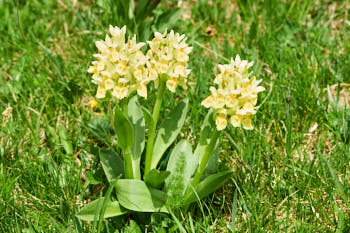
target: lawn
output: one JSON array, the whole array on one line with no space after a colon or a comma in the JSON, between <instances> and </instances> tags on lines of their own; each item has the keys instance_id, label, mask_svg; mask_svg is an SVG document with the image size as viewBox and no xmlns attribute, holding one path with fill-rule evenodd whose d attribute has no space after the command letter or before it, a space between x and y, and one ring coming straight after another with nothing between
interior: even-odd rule
<instances>
[{"instance_id":1,"label":"lawn","mask_svg":"<svg viewBox=\"0 0 350 233\"><path fill-rule=\"evenodd\" d=\"M89 102L96 94L96 87L87 71L96 52L95 41L103 40L110 24L120 26L127 25L129 35L136 34L141 41L151 40L154 31L174 30L189 37L187 41L193 48L188 66L192 71L188 79L189 89L166 93L166 100L161 107L161 113L165 113L184 97L188 96L191 107L178 140L186 137L192 144L198 142L202 123L208 110L200 104L209 94L209 88L217 72L216 65L226 63L237 54L254 63L252 70L266 90L259 94L258 110L253 122L254 130L230 127L226 129L221 141L218 170L234 169L234 175L224 186L175 218L170 215L154 215L147 218L127 215L108 219L103 222L102 232L135 232L135 223L144 232L350 232L350 107L350 5L349 1L315 0L304 1L298 0L205 0L163 1L155 8L150 4L150 14L146 17L122 7L121 1L103 0L0 0L0 114L0 180L0 232L95 232L96 224L79 220L75 215L84 205L106 193L108 185L97 155L100 148L111 148L110 144L96 135L104 124L109 124L106 103L100 101L96 108L91 109ZM145 106L152 105L157 95L151 93L146 100L141 100Z\"/></svg>"}]
</instances>

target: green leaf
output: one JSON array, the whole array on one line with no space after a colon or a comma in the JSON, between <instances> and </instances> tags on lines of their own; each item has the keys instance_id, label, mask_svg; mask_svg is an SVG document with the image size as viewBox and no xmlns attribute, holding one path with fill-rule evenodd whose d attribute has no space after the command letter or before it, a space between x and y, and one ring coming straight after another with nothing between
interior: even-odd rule
<instances>
[{"instance_id":1,"label":"green leaf","mask_svg":"<svg viewBox=\"0 0 350 233\"><path fill-rule=\"evenodd\" d=\"M146 184L154 188L160 188L164 182L166 178L170 175L170 172L168 171L158 171L157 169L153 169L149 172L148 172L144 179Z\"/></svg>"},{"instance_id":2,"label":"green leaf","mask_svg":"<svg viewBox=\"0 0 350 233\"><path fill-rule=\"evenodd\" d=\"M124 207L130 210L141 212L167 212L167 210L164 206L166 199L166 195L162 191L148 187L143 181L134 179L121 179L117 181L116 188L117 197L120 204Z\"/></svg>"},{"instance_id":3,"label":"green leaf","mask_svg":"<svg viewBox=\"0 0 350 233\"><path fill-rule=\"evenodd\" d=\"M203 179L208 176L217 172L217 162L219 158L219 140L218 140L214 150L211 156L205 169L201 179Z\"/></svg>"},{"instance_id":4,"label":"green leaf","mask_svg":"<svg viewBox=\"0 0 350 233\"><path fill-rule=\"evenodd\" d=\"M102 206L103 201L104 203L104 197L103 197L99 199L91 202L84 206L76 215L76 217L82 220L89 221L93 221L95 217L96 213L100 213ZM106 218L123 215L124 214L128 211L121 207L117 201L107 201L106 207L104 215L104 218Z\"/></svg>"},{"instance_id":5,"label":"green leaf","mask_svg":"<svg viewBox=\"0 0 350 233\"><path fill-rule=\"evenodd\" d=\"M134 136L134 142L132 150L132 164L135 178L141 178L140 171L140 165L141 155L144 149L145 143L145 121L142 109L140 108L137 96L135 96L129 101L128 108L128 112L129 120L131 123L133 128Z\"/></svg>"},{"instance_id":6,"label":"green leaf","mask_svg":"<svg viewBox=\"0 0 350 233\"><path fill-rule=\"evenodd\" d=\"M50 136L50 140L51 140L53 144L57 144L59 143L59 139L58 137L55 129L49 125L48 124L47 129L46 131L48 132Z\"/></svg>"},{"instance_id":7,"label":"green leaf","mask_svg":"<svg viewBox=\"0 0 350 233\"><path fill-rule=\"evenodd\" d=\"M164 153L170 145L174 142L182 127L184 123L188 109L188 104L189 102L187 98L178 104L167 116L162 123L158 131L155 141L154 147L151 164L151 169L156 168L159 161L162 157Z\"/></svg>"},{"instance_id":8,"label":"green leaf","mask_svg":"<svg viewBox=\"0 0 350 233\"><path fill-rule=\"evenodd\" d=\"M186 192L189 185L191 181L191 177L194 173L198 165L198 161L195 158L192 153L192 149L190 143L186 140L182 140L176 145L171 154L168 163L167 167L167 171L170 171L170 175L165 181L165 189L168 196L168 203L171 205L182 205L183 197Z\"/></svg>"},{"instance_id":9,"label":"green leaf","mask_svg":"<svg viewBox=\"0 0 350 233\"><path fill-rule=\"evenodd\" d=\"M101 163L104 171L106 175L109 182L118 177L121 175L123 176L124 174L124 163L122 159L115 153L113 151L107 150L101 150L99 153Z\"/></svg>"},{"instance_id":10,"label":"green leaf","mask_svg":"<svg viewBox=\"0 0 350 233\"><path fill-rule=\"evenodd\" d=\"M164 31L168 28L170 28L177 22L181 15L181 8L174 8L168 11L167 11L159 16L157 22L156 27L159 32L163 32Z\"/></svg>"},{"instance_id":11,"label":"green leaf","mask_svg":"<svg viewBox=\"0 0 350 233\"><path fill-rule=\"evenodd\" d=\"M226 180L232 176L233 172L232 170L228 170L228 171L221 172L211 175L207 177L201 182L197 186L196 190L197 195L192 193L189 197L186 198L186 204L189 204L193 202L197 201L197 196L201 199L205 197L216 190L218 188L223 185L226 181Z\"/></svg>"},{"instance_id":12,"label":"green leaf","mask_svg":"<svg viewBox=\"0 0 350 233\"><path fill-rule=\"evenodd\" d=\"M151 114L148 109L142 106L141 107L141 108L143 112L147 129L151 129L151 128L153 124L153 119Z\"/></svg>"},{"instance_id":13,"label":"green leaf","mask_svg":"<svg viewBox=\"0 0 350 233\"><path fill-rule=\"evenodd\" d=\"M138 0L135 10L135 13L137 22L140 22L144 20L147 16L151 15L152 11L153 8L149 6L151 5L149 0Z\"/></svg>"},{"instance_id":14,"label":"green leaf","mask_svg":"<svg viewBox=\"0 0 350 233\"><path fill-rule=\"evenodd\" d=\"M230 229L234 232L235 232L236 214L237 216L237 189L235 189L234 198L232 206L232 218L231 216L232 221Z\"/></svg>"},{"instance_id":15,"label":"green leaf","mask_svg":"<svg viewBox=\"0 0 350 233\"><path fill-rule=\"evenodd\" d=\"M94 177L92 172L88 172L86 175L86 178L90 185L91 184L96 185L96 184L100 184L103 182L96 179L94 178L96 177Z\"/></svg>"},{"instance_id":16,"label":"green leaf","mask_svg":"<svg viewBox=\"0 0 350 233\"><path fill-rule=\"evenodd\" d=\"M72 145L69 141L68 136L68 134L66 130L62 125L59 130L59 134L61 143L63 147L67 154L73 154L73 149Z\"/></svg>"},{"instance_id":17,"label":"green leaf","mask_svg":"<svg viewBox=\"0 0 350 233\"><path fill-rule=\"evenodd\" d=\"M145 41L150 40L151 34L152 33L151 30L152 30L151 26L153 21L152 20L144 21L138 26L139 40L140 41ZM147 49L147 47L145 46L141 48L141 51L144 53L146 53Z\"/></svg>"},{"instance_id":18,"label":"green leaf","mask_svg":"<svg viewBox=\"0 0 350 233\"><path fill-rule=\"evenodd\" d=\"M119 108L116 108L114 118L114 128L117 135L118 140L118 144L120 147L124 152L128 150L128 149L132 149L132 147L134 143L134 135L133 128L129 120L127 119Z\"/></svg>"},{"instance_id":19,"label":"green leaf","mask_svg":"<svg viewBox=\"0 0 350 233\"><path fill-rule=\"evenodd\" d=\"M92 118L88 123L86 127L92 135L93 136L98 138L99 139L105 140L107 139L109 134L111 134L112 130L111 129L111 124L109 120L102 118Z\"/></svg>"},{"instance_id":20,"label":"green leaf","mask_svg":"<svg viewBox=\"0 0 350 233\"><path fill-rule=\"evenodd\" d=\"M117 1L110 1L110 5L117 7L117 11L119 12L118 18L119 17L121 21L126 21L127 23L127 19L130 19L131 15L129 14L132 14L130 8L133 8L131 7L130 6L130 0L119 0Z\"/></svg>"},{"instance_id":21,"label":"green leaf","mask_svg":"<svg viewBox=\"0 0 350 233\"><path fill-rule=\"evenodd\" d=\"M129 226L128 226L123 229L123 233L142 233L141 229L139 227L135 221L131 220L130 221Z\"/></svg>"},{"instance_id":22,"label":"green leaf","mask_svg":"<svg viewBox=\"0 0 350 233\"><path fill-rule=\"evenodd\" d=\"M101 230L103 223L104 215L109 202L111 200L110 197L113 190L117 181L118 181L119 177L118 178L111 181L110 185L107 190L105 196L105 197L102 203L101 211L98 212L98 215L95 215L94 224L94 230L97 222L98 224L97 231L97 232L101 232ZM98 204L98 210L100 206L100 201ZM98 222L97 221L98 218Z\"/></svg>"},{"instance_id":23,"label":"green leaf","mask_svg":"<svg viewBox=\"0 0 350 233\"><path fill-rule=\"evenodd\" d=\"M204 155L206 150L209 145L211 139L216 129L215 126L212 125L213 114L213 110L210 109L206 116L202 125L201 126L202 128L200 134L200 139L198 144L195 150L194 155L199 158L199 163L200 163Z\"/></svg>"}]
</instances>

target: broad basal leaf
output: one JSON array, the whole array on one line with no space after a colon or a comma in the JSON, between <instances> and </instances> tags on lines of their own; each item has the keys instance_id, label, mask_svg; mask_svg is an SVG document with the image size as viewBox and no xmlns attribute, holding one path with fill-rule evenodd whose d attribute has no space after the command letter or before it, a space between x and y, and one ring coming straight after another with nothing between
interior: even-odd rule
<instances>
[{"instance_id":1,"label":"broad basal leaf","mask_svg":"<svg viewBox=\"0 0 350 233\"><path fill-rule=\"evenodd\" d=\"M88 221L92 221L95 219L95 215L100 213L102 206L103 201L104 203L104 199L103 197L99 199L91 202L84 206L76 215L76 217L82 220ZM121 207L117 201L107 201L106 210L105 208L104 218L107 218L122 215L126 213L128 211Z\"/></svg>"},{"instance_id":2,"label":"broad basal leaf","mask_svg":"<svg viewBox=\"0 0 350 233\"><path fill-rule=\"evenodd\" d=\"M120 174L123 178L124 174L124 163L122 159L117 154L112 151L108 150L101 150L99 156L100 154L100 160L104 171L106 175L109 182L111 182L111 180L116 178L120 176Z\"/></svg>"},{"instance_id":3,"label":"broad basal leaf","mask_svg":"<svg viewBox=\"0 0 350 233\"><path fill-rule=\"evenodd\" d=\"M153 152L151 165L151 169L156 168L159 161L162 157L164 153L167 149L174 141L179 133L184 123L188 109L188 99L186 99L179 103L167 116L162 123L158 131L155 141Z\"/></svg>"},{"instance_id":4,"label":"broad basal leaf","mask_svg":"<svg viewBox=\"0 0 350 233\"><path fill-rule=\"evenodd\" d=\"M166 199L166 195L161 191L147 186L143 181L134 179L121 179L117 181L116 186L117 197L120 204L127 209L140 212L168 212L164 206Z\"/></svg>"},{"instance_id":5,"label":"broad basal leaf","mask_svg":"<svg viewBox=\"0 0 350 233\"><path fill-rule=\"evenodd\" d=\"M161 187L165 180L170 174L170 172L168 171L158 171L157 169L153 169L149 172L148 172L144 179L146 184L156 189Z\"/></svg>"},{"instance_id":6,"label":"broad basal leaf","mask_svg":"<svg viewBox=\"0 0 350 233\"><path fill-rule=\"evenodd\" d=\"M171 205L181 205L183 201L183 197L191 181L191 177L195 171L197 167L198 163L196 159L193 155L191 146L189 142L185 140L182 140L176 145L171 154L168 162L167 169L170 173L170 175L165 181L165 190L168 196L168 203Z\"/></svg>"}]
</instances>

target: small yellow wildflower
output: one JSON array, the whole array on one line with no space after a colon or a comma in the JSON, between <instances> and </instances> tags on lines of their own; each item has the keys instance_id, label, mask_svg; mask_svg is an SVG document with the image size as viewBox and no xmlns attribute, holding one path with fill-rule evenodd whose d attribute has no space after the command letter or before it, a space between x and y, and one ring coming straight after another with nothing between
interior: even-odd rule
<instances>
[{"instance_id":1,"label":"small yellow wildflower","mask_svg":"<svg viewBox=\"0 0 350 233\"><path fill-rule=\"evenodd\" d=\"M90 109L94 109L96 106L97 108L98 102L93 98L89 101L89 105Z\"/></svg>"},{"instance_id":2,"label":"small yellow wildflower","mask_svg":"<svg viewBox=\"0 0 350 233\"><path fill-rule=\"evenodd\" d=\"M255 75L250 79L251 73L247 70L254 64L245 60L241 60L238 54L234 61L232 58L230 64L218 65L220 72L215 78L214 83L217 84L217 88L213 87L210 87L211 95L202 101L202 105L207 108L213 108L215 111L215 119L217 130L222 130L226 128L228 119L232 126L237 127L241 126L245 129L249 130L253 129L252 122L252 116L256 113L255 106L257 101L258 93L264 91L265 87L258 86L262 80L256 80Z\"/></svg>"},{"instance_id":3,"label":"small yellow wildflower","mask_svg":"<svg viewBox=\"0 0 350 233\"><path fill-rule=\"evenodd\" d=\"M97 41L96 46L98 50L98 54L93 55L98 60L92 62L92 66L88 67L88 72L92 74L92 82L98 85L96 97L99 98L105 98L108 93L119 100L125 98L135 91L141 96L147 98L147 83L151 81L153 76L148 74L150 73L146 67L147 58L140 50L141 47L145 45L145 43L136 43L136 36L134 36L125 41L126 28L125 26L121 28L110 26L109 30L111 37L107 34L104 41Z\"/></svg>"},{"instance_id":4,"label":"small yellow wildflower","mask_svg":"<svg viewBox=\"0 0 350 233\"><path fill-rule=\"evenodd\" d=\"M150 47L146 54L149 60L147 62L147 66L149 70L149 75L150 79L154 80L157 87L159 82L162 77L166 78L166 86L171 92L175 92L177 86L179 85L186 89L187 78L185 78L189 75L190 71L187 67L187 64L189 60L189 54L193 49L187 45L185 35L181 35L171 30L169 33L165 32L164 34L158 33L160 32L155 32L155 36L152 40L147 42Z\"/></svg>"}]
</instances>

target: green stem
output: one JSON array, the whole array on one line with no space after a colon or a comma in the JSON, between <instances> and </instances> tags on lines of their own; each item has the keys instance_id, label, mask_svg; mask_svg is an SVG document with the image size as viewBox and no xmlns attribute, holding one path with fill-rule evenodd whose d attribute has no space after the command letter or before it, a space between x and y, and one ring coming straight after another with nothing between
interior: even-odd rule
<instances>
[{"instance_id":1,"label":"green stem","mask_svg":"<svg viewBox=\"0 0 350 233\"><path fill-rule=\"evenodd\" d=\"M133 179L135 178L133 173L132 158L132 154L130 149L126 149L128 150L124 151L124 160L125 174L125 178L128 179Z\"/></svg>"},{"instance_id":2,"label":"green stem","mask_svg":"<svg viewBox=\"0 0 350 233\"><path fill-rule=\"evenodd\" d=\"M115 131L114 126L114 114L112 110L111 102L108 102L108 111L110 116L111 124L112 127ZM108 133L109 141L110 142L112 143L112 137L111 133Z\"/></svg>"},{"instance_id":3,"label":"green stem","mask_svg":"<svg viewBox=\"0 0 350 233\"><path fill-rule=\"evenodd\" d=\"M134 165L133 159L132 148L128 148L124 150L123 149L124 164L125 174L125 178L128 179L141 179L140 173L140 169L139 165L135 164ZM124 115L127 119L129 118L128 113L128 101L127 99L123 99L119 102L119 106ZM111 114L112 121L114 126L113 118L113 114Z\"/></svg>"},{"instance_id":4,"label":"green stem","mask_svg":"<svg viewBox=\"0 0 350 233\"><path fill-rule=\"evenodd\" d=\"M139 162L137 163L134 161L132 168L133 170L133 178L136 179L141 180L140 168L140 164Z\"/></svg>"},{"instance_id":5,"label":"green stem","mask_svg":"<svg viewBox=\"0 0 350 233\"><path fill-rule=\"evenodd\" d=\"M153 111L152 115L153 121L153 123L149 132L146 150L145 167L144 175L145 175L151 170L151 166L153 150L154 143L156 130L157 123L161 106L165 89L165 82L161 77L159 89L157 97Z\"/></svg>"},{"instance_id":6,"label":"green stem","mask_svg":"<svg viewBox=\"0 0 350 233\"><path fill-rule=\"evenodd\" d=\"M190 197L193 193L193 189L195 190L203 174L209 160L213 153L214 152L218 137L220 136L220 131L215 130L213 135L211 139L210 140L209 144L205 151L196 173L192 181L191 186L192 186L187 192L187 197Z\"/></svg>"}]
</instances>

